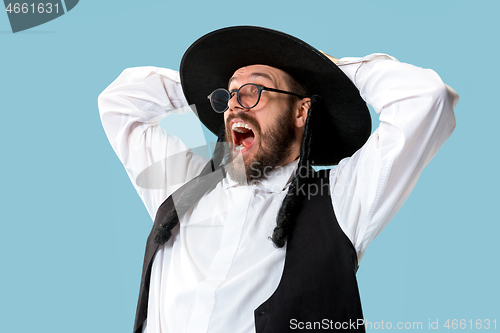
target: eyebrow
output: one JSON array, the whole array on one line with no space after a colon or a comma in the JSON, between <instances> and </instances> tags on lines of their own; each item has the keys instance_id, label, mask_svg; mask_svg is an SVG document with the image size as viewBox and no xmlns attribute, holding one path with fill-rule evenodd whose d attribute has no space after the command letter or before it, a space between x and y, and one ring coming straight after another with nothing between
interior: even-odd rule
<instances>
[{"instance_id":1,"label":"eyebrow","mask_svg":"<svg viewBox=\"0 0 500 333\"><path fill-rule=\"evenodd\" d=\"M255 72L250 75L250 78L256 78L261 77L265 78L269 80L275 84L275 82L272 76L266 73L256 72ZM236 79L234 76L230 78L228 84L228 88L232 84L230 83Z\"/></svg>"}]
</instances>

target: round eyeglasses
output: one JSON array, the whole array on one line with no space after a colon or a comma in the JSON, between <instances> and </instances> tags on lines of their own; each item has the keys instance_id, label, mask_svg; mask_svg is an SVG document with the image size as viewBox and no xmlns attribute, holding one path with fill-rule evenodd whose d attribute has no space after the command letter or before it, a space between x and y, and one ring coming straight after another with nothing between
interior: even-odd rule
<instances>
[{"instance_id":1,"label":"round eyeglasses","mask_svg":"<svg viewBox=\"0 0 500 333\"><path fill-rule=\"evenodd\" d=\"M229 91L223 88L219 88L215 90L207 97L210 101L213 110L218 113L223 113L229 108L228 104L230 99L236 94L238 103L245 109L250 109L256 106L259 102L263 90L296 96L300 98L304 98L303 96L290 92L266 87L251 83L243 84L239 89L234 89Z\"/></svg>"}]
</instances>

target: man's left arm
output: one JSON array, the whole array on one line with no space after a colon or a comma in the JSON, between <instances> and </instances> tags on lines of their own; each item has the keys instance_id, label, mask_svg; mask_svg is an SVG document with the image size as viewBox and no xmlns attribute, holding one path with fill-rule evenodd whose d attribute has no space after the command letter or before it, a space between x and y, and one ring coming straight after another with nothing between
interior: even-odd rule
<instances>
[{"instance_id":1,"label":"man's left arm","mask_svg":"<svg viewBox=\"0 0 500 333\"><path fill-rule=\"evenodd\" d=\"M443 83L441 79L434 71L402 63L387 55L373 54L363 58L343 58L336 63L355 84L364 100L380 115L380 125L369 138L365 145L351 157L342 160L336 168L332 169L330 179L332 201L339 224L354 245L360 261L369 244L380 232L397 212L408 197L423 169L435 155L451 134L455 127L455 119L453 110L459 98L454 90Z\"/></svg>"}]
</instances>

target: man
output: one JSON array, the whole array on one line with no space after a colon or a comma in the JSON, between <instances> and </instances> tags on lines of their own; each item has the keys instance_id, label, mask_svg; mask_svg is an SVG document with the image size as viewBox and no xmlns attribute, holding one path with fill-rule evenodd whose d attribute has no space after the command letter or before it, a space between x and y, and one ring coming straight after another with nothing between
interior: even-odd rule
<instances>
[{"instance_id":1,"label":"man","mask_svg":"<svg viewBox=\"0 0 500 333\"><path fill-rule=\"evenodd\" d=\"M434 72L398 62L389 56L376 54L361 58L330 58L304 42L281 32L257 27L230 27L204 35L187 50L182 60L180 73L161 68L145 67L125 70L99 97L99 107L106 134L155 222L147 243L134 332L287 332L294 329L364 331L361 308L355 273L368 244L381 231L407 198L423 168L451 134L455 125L453 109L459 97ZM157 124L168 113L186 113L192 104L200 120L213 132L220 136L211 161L194 154L178 139L168 135ZM371 123L365 100L380 114L381 125L370 137ZM339 165L327 171L315 172L310 165Z\"/></svg>"}]
</instances>

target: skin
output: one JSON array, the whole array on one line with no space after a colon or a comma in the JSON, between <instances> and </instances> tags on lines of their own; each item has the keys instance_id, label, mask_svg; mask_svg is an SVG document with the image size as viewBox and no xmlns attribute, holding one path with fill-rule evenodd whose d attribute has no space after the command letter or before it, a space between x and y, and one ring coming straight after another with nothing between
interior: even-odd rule
<instances>
[{"instance_id":1,"label":"skin","mask_svg":"<svg viewBox=\"0 0 500 333\"><path fill-rule=\"evenodd\" d=\"M227 125L230 129L234 122L244 121L239 117L244 112L260 126L262 134L270 130L276 129L277 118L285 112L289 112L293 113L293 126L295 130L296 137L291 146L291 152L288 157L278 165L283 165L292 162L300 156L300 149L309 107L311 102L310 98L297 99L294 104L290 112L288 103L288 95L269 91L263 91L259 103L253 109L243 109L234 95L228 103L229 108L224 114L224 119ZM276 68L264 65L250 65L252 66L242 67L235 72L229 82L229 90L236 89L247 83L253 83L267 87L288 91L291 89L286 85L285 77L286 73ZM236 153L242 154L245 165L252 162L258 150L267 146L264 142L258 132L254 130L255 135L254 143L250 146L238 152L233 149ZM251 123L245 122L253 129L255 127ZM226 120L230 117L229 124ZM233 141L232 137L227 140Z\"/></svg>"},{"instance_id":2,"label":"skin","mask_svg":"<svg viewBox=\"0 0 500 333\"><path fill-rule=\"evenodd\" d=\"M320 50L318 50L326 56L333 62L336 64L338 63L339 59L332 57L334 56L329 55L324 52Z\"/></svg>"}]
</instances>

